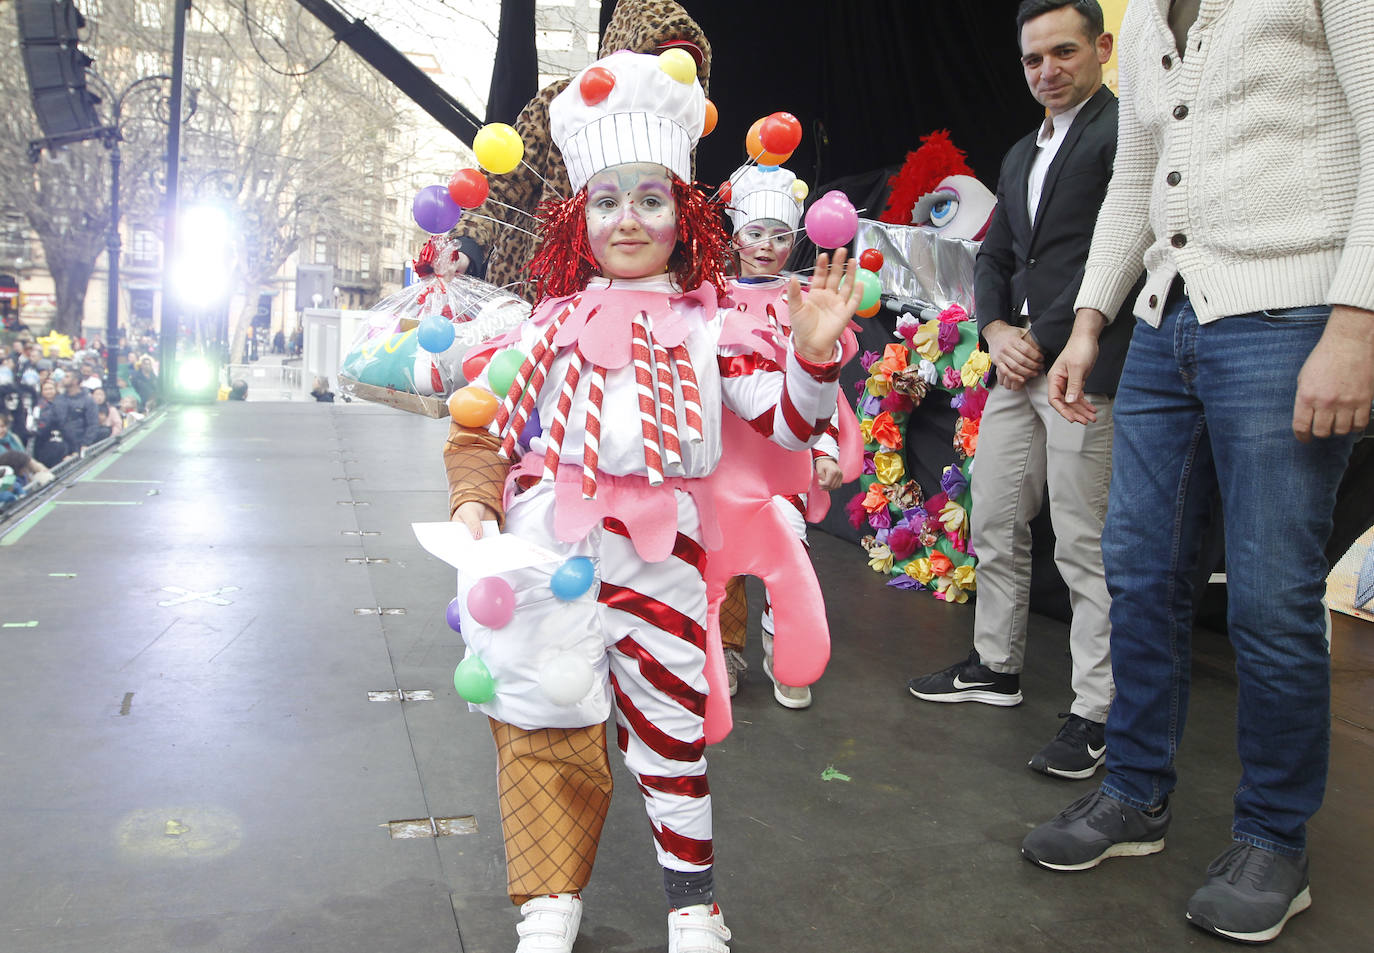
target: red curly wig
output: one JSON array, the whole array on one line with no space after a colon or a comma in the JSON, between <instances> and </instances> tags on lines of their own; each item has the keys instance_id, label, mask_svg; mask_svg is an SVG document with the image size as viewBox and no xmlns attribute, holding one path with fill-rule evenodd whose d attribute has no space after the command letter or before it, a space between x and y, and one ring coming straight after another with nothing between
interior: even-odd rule
<instances>
[{"instance_id":1,"label":"red curly wig","mask_svg":"<svg viewBox=\"0 0 1374 953\"><path fill-rule=\"evenodd\" d=\"M546 299L566 296L582 291L599 271L588 237L585 214L587 194L585 187L568 199L544 201L538 209L539 248L530 262L530 272L537 285L537 303ZM725 271L729 258L729 239L722 225L719 200L710 200L698 185L690 185L671 175L677 218L677 241L668 263L668 272L684 291L693 291L706 281L719 290L724 288Z\"/></svg>"}]
</instances>

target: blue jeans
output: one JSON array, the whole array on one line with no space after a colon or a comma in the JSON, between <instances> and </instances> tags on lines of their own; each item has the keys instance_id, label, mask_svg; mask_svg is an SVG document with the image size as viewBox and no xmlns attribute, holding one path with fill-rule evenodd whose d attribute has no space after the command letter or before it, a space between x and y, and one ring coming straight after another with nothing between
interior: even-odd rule
<instances>
[{"instance_id":1,"label":"blue jeans","mask_svg":"<svg viewBox=\"0 0 1374 953\"><path fill-rule=\"evenodd\" d=\"M1186 296L1166 308L1160 329L1137 323L1116 398L1112 480L1102 548L1111 605L1111 656L1117 693L1106 725L1107 771L1103 792L1143 810L1160 805L1176 784L1174 761L1188 711L1194 572L1211 497L1219 488L1225 526L1229 636L1235 652L1238 689L1237 738L1243 773L1235 795L1233 839L1286 854L1305 850L1305 824L1323 800L1329 753L1330 665L1323 600L1328 566L1323 549L1331 530L1335 497L1355 436L1298 442L1291 427L1298 372L1324 330L1329 308L1300 308L1232 316L1201 326Z\"/></svg>"}]
</instances>

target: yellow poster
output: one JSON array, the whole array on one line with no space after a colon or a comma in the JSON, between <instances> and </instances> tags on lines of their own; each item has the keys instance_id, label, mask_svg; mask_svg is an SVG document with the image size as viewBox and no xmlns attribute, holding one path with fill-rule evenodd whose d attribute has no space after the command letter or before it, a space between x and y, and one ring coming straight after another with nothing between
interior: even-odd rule
<instances>
[{"instance_id":1,"label":"yellow poster","mask_svg":"<svg viewBox=\"0 0 1374 953\"><path fill-rule=\"evenodd\" d=\"M1114 36L1118 45L1120 41L1119 30L1128 0L1100 0L1103 10L1106 30ZM1118 63L1116 49L1114 44L1112 56L1104 68L1104 81L1114 92L1119 94L1118 81Z\"/></svg>"}]
</instances>

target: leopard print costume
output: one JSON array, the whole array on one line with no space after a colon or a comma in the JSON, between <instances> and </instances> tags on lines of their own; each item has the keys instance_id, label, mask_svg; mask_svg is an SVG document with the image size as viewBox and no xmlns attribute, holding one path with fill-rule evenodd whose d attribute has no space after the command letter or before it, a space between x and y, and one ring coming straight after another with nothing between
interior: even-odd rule
<instances>
[{"instance_id":1,"label":"leopard print costume","mask_svg":"<svg viewBox=\"0 0 1374 953\"><path fill-rule=\"evenodd\" d=\"M524 163L508 174L490 177L490 198L533 214L543 200L566 198L572 191L559 149L553 144L549 131L548 108L551 100L568 85L569 80L560 80L542 89L521 112L514 125L525 145ZM661 44L670 40L688 40L700 48L704 59L698 70L699 82L709 94L710 45L699 25L674 0L619 0L602 38L599 55L603 57L622 49L651 54ZM486 280L497 286L508 286L533 302L535 290L528 278L528 265L537 247L534 236L492 221L467 217L449 235L470 237L486 251ZM532 220L493 203L482 209L482 213L528 231L534 231Z\"/></svg>"}]
</instances>

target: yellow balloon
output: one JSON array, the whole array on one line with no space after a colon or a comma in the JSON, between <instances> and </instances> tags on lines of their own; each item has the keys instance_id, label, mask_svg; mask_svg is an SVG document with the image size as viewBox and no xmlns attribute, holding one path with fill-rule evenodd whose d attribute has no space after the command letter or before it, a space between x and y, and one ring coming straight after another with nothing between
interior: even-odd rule
<instances>
[{"instance_id":1,"label":"yellow balloon","mask_svg":"<svg viewBox=\"0 0 1374 953\"><path fill-rule=\"evenodd\" d=\"M799 180L795 180L792 185L790 190L793 197L799 202L804 201L809 193L809 189L805 182Z\"/></svg>"},{"instance_id":2,"label":"yellow balloon","mask_svg":"<svg viewBox=\"0 0 1374 953\"><path fill-rule=\"evenodd\" d=\"M506 174L518 166L523 156L524 146L518 132L510 125L503 123L491 123L482 127L477 133L473 142L473 151L480 165L492 174Z\"/></svg>"},{"instance_id":3,"label":"yellow balloon","mask_svg":"<svg viewBox=\"0 0 1374 953\"><path fill-rule=\"evenodd\" d=\"M688 52L680 48L671 48L658 55L659 65L662 70L675 80L684 84L689 84L695 81L697 77L695 60Z\"/></svg>"}]
</instances>

